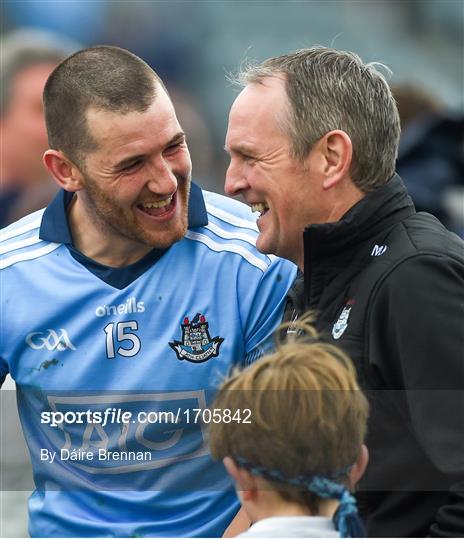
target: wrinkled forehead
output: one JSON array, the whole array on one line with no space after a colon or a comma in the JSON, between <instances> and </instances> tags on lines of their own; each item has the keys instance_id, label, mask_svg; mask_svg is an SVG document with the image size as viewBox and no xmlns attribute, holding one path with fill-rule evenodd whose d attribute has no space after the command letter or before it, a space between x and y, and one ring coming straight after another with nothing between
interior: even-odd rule
<instances>
[{"instance_id":1,"label":"wrinkled forehead","mask_svg":"<svg viewBox=\"0 0 464 540\"><path fill-rule=\"evenodd\" d=\"M282 77L267 77L257 82L248 83L235 100L231 108L229 118L229 131L245 127L248 129L258 130L263 132L270 129L280 131L283 119L287 117L288 111L288 102L285 87L285 79Z\"/></svg>"}]
</instances>

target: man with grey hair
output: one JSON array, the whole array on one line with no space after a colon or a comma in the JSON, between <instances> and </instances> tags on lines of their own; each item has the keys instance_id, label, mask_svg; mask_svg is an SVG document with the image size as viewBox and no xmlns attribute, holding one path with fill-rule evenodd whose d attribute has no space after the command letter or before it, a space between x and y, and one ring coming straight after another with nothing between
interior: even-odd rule
<instances>
[{"instance_id":1,"label":"man with grey hair","mask_svg":"<svg viewBox=\"0 0 464 540\"><path fill-rule=\"evenodd\" d=\"M360 382L370 397L372 411L367 442L372 456L358 496L370 536L460 536L464 535L464 467L463 418L459 411L464 410L464 340L462 331L464 298L464 243L430 214L417 213L395 168L400 131L398 112L388 84L374 64L364 64L356 54L320 47L315 47L246 67L238 78L244 87L231 109L225 147L231 158L224 189L230 195L242 194L254 211L259 211L257 249L287 258L299 265L300 273L289 296L287 318L294 319L307 309L316 312L317 325L329 341L339 344L355 361Z\"/></svg>"},{"instance_id":2,"label":"man with grey hair","mask_svg":"<svg viewBox=\"0 0 464 540\"><path fill-rule=\"evenodd\" d=\"M42 162L42 156L47 147L47 138L42 103L42 93L46 80L57 64L79 47L67 38L49 32L26 28L11 32L2 38L0 44L0 116L1 136L0 140L2 161L0 184L0 228L31 211L39 209L49 202L56 191L54 183L49 180Z\"/></svg>"}]
</instances>

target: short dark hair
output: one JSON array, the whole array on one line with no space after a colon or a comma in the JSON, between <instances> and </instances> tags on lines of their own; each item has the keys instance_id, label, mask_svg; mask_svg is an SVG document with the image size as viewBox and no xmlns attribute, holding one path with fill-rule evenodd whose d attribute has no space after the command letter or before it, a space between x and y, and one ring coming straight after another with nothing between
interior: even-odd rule
<instances>
[{"instance_id":1,"label":"short dark hair","mask_svg":"<svg viewBox=\"0 0 464 540\"><path fill-rule=\"evenodd\" d=\"M67 157L83 168L84 153L97 149L97 144L90 132L87 122L86 114L89 108L125 114L132 111L145 112L156 98L157 83L165 88L161 80L154 70L141 59L127 50L112 46L97 46L79 51L61 62L49 77L44 90L44 103L46 123L50 147L65 153Z\"/></svg>"}]
</instances>

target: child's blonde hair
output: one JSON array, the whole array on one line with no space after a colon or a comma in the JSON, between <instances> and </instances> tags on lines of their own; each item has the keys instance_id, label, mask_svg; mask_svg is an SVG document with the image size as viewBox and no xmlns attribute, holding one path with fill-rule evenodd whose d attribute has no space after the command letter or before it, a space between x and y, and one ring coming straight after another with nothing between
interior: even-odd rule
<instances>
[{"instance_id":1,"label":"child's blonde hair","mask_svg":"<svg viewBox=\"0 0 464 540\"><path fill-rule=\"evenodd\" d=\"M210 446L213 457L221 459L229 455L239 466L247 463L250 470L271 471L270 475L263 474L284 499L298 502L308 507L313 514L317 512L320 498L310 491L292 488L291 479L321 475L346 484L350 466L356 462L365 437L369 404L357 384L355 370L349 358L338 347L317 341L317 333L307 320L297 323L301 335L291 342L278 343L274 353L261 359L250 367L234 375L223 384L216 398L214 407L233 411L251 409L250 424L235 421L210 424Z\"/></svg>"}]
</instances>

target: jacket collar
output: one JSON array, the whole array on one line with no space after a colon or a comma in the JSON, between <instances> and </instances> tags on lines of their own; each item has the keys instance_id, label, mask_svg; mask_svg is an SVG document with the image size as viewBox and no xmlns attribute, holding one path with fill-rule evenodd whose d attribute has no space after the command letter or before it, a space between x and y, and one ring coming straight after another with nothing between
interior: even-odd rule
<instances>
[{"instance_id":1,"label":"jacket collar","mask_svg":"<svg viewBox=\"0 0 464 540\"><path fill-rule=\"evenodd\" d=\"M67 209L72 199L74 194L61 189L46 209L42 218L39 236L42 240L58 243L73 245L73 242L68 220ZM208 221L207 213L202 191L198 185L192 182L190 191L188 217L188 228L190 229L207 225Z\"/></svg>"},{"instance_id":2,"label":"jacket collar","mask_svg":"<svg viewBox=\"0 0 464 540\"><path fill-rule=\"evenodd\" d=\"M396 173L385 185L369 193L355 205L337 222L311 225L304 230L304 239L305 259L307 250L311 250L311 260L321 257L329 256L342 250L349 249L354 245L374 236L394 224L415 213L414 205L406 190L403 181Z\"/></svg>"}]
</instances>

